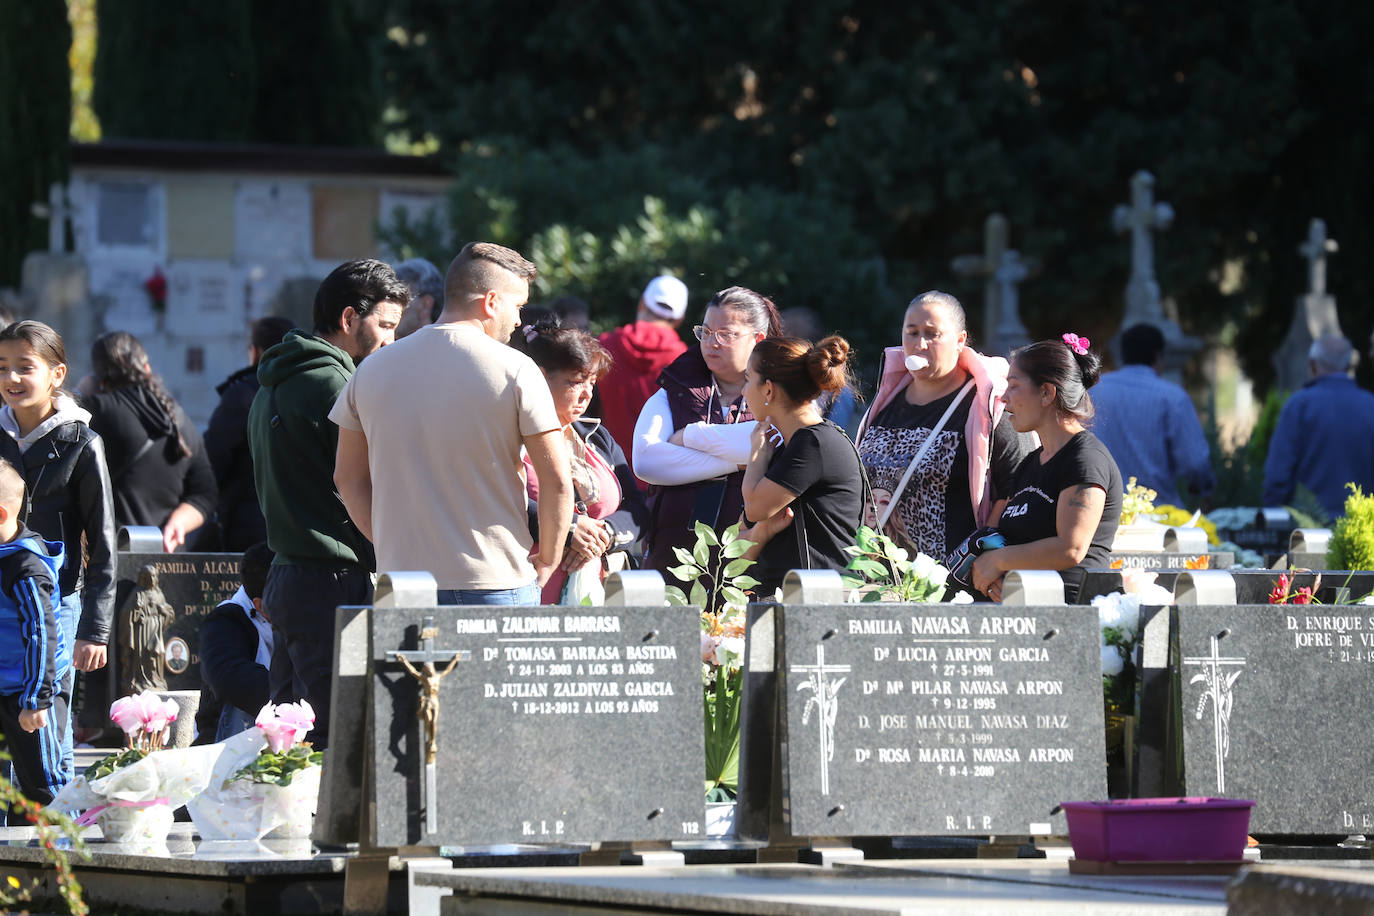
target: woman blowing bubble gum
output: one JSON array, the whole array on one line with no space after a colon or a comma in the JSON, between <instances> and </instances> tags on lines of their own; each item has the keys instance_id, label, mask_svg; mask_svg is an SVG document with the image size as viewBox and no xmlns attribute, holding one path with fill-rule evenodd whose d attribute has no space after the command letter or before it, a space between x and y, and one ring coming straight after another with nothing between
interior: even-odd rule
<instances>
[{"instance_id":1,"label":"woman blowing bubble gum","mask_svg":"<svg viewBox=\"0 0 1374 916\"><path fill-rule=\"evenodd\" d=\"M7 434L0 437L0 455L22 472L27 488L23 516L28 527L46 539L63 541L67 560L59 579L61 597L58 615L61 637L56 666L60 692L70 705L73 684L72 667L89 673L106 665L115 594L115 538L112 490L101 439L87 426L91 415L61 389L67 373L65 348L58 332L40 322L25 319L0 330L0 426ZM62 736L62 770L70 777L72 773L72 735L70 725Z\"/></svg>"}]
</instances>

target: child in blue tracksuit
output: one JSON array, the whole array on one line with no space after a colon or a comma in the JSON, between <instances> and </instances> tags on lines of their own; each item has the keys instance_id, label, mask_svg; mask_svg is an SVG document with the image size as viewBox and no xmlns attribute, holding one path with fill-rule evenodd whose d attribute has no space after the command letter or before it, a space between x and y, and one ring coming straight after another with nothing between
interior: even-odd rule
<instances>
[{"instance_id":1,"label":"child in blue tracksuit","mask_svg":"<svg viewBox=\"0 0 1374 916\"><path fill-rule=\"evenodd\" d=\"M56 616L57 580L64 556L61 542L45 542L18 522L24 498L24 480L11 464L0 459L0 727L18 785L28 800L47 806L64 783L60 734L66 729L67 708L56 685L57 657L62 638Z\"/></svg>"}]
</instances>

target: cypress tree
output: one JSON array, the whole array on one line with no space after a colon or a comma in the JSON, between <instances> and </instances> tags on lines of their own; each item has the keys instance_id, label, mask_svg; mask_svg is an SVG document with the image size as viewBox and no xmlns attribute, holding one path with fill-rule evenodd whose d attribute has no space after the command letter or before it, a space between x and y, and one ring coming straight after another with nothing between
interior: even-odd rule
<instances>
[{"instance_id":1,"label":"cypress tree","mask_svg":"<svg viewBox=\"0 0 1374 916\"><path fill-rule=\"evenodd\" d=\"M46 221L32 217L31 204L47 200L50 183L65 180L68 173L68 138L70 118L70 78L68 64L71 34L64 0L0 0L0 21L6 24L0 32L0 136L5 139L0 145L0 285L17 286L23 257L31 250L46 248Z\"/></svg>"}]
</instances>

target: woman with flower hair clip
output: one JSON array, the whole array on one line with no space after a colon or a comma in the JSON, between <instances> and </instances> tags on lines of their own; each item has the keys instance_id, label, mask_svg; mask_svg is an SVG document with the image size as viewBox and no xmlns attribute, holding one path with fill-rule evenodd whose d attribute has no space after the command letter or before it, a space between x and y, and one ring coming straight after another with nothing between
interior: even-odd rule
<instances>
[{"instance_id":1,"label":"woman with flower hair clip","mask_svg":"<svg viewBox=\"0 0 1374 916\"><path fill-rule=\"evenodd\" d=\"M1000 602L1004 573L1016 569L1043 569L1059 571L1065 580L1065 599L1074 601L1086 567L1105 567L1121 513L1122 487L1120 471L1106 447L1086 427L1094 415L1089 390L1100 377L1100 362L1086 338L1068 332L1059 339L1036 342L1013 352L1004 403L1017 432L1036 432L1042 446L1029 454L1016 469L1009 497L997 525L1008 546L982 553L972 567L975 588Z\"/></svg>"}]
</instances>

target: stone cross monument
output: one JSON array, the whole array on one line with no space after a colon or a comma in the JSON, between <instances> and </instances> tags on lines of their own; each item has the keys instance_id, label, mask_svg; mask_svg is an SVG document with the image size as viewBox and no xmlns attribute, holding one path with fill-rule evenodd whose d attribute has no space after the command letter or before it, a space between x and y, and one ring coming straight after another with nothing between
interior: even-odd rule
<instances>
[{"instance_id":1,"label":"stone cross monument","mask_svg":"<svg viewBox=\"0 0 1374 916\"><path fill-rule=\"evenodd\" d=\"M1284 339L1272 357L1279 388L1293 392L1307 381L1308 352L1313 341L1327 335L1342 335L1335 299L1326 290L1326 267L1327 255L1338 251L1338 244L1327 236L1324 220L1313 218L1310 223L1307 240L1298 247L1298 253L1308 261L1308 289L1297 298L1292 321Z\"/></svg>"},{"instance_id":2,"label":"stone cross monument","mask_svg":"<svg viewBox=\"0 0 1374 916\"><path fill-rule=\"evenodd\" d=\"M1006 356L1014 349L1030 342L1028 333L1019 316L1019 284L1031 274L1031 266L1014 248L1004 251L994 276L999 288L999 304L1000 318L994 330L989 334L986 352L990 355Z\"/></svg>"},{"instance_id":3,"label":"stone cross monument","mask_svg":"<svg viewBox=\"0 0 1374 916\"><path fill-rule=\"evenodd\" d=\"M1154 200L1155 177L1142 169L1131 178L1131 203L1117 205L1113 213L1113 227L1118 234L1129 234L1131 242L1131 272L1125 293L1126 308L1121 323L1121 331L1142 322L1158 326L1165 338L1165 352L1161 375L1181 383L1181 368L1190 356L1201 348L1201 340L1184 335L1177 323L1165 313L1154 268L1153 231L1164 231L1172 225L1174 214L1172 205ZM1119 360L1119 331L1109 344Z\"/></svg>"},{"instance_id":4,"label":"stone cross monument","mask_svg":"<svg viewBox=\"0 0 1374 916\"><path fill-rule=\"evenodd\" d=\"M982 278L984 286L984 306L982 332L984 339L976 348L990 355L1007 355L1011 349L1029 342L1029 337L1019 316L1016 285L1037 271L1039 265L1032 259L1023 259L1017 251L1008 249L1009 232L1007 219L1003 214L993 213L986 218L984 229L984 253L957 256L951 263L952 271L963 277ZM1007 266L1009 255L1013 266Z\"/></svg>"}]
</instances>

